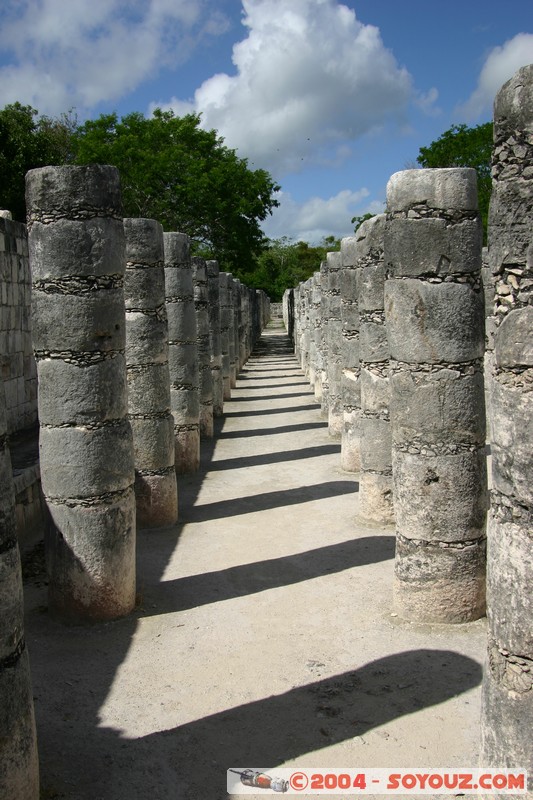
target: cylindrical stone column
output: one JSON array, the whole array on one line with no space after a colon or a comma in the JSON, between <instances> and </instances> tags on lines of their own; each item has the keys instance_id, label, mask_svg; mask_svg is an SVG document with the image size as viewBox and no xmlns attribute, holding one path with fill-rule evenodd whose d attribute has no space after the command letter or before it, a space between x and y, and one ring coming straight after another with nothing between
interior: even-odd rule
<instances>
[{"instance_id":1,"label":"cylindrical stone column","mask_svg":"<svg viewBox=\"0 0 533 800\"><path fill-rule=\"evenodd\" d=\"M165 298L168 322L170 390L170 407L174 423L175 468L177 474L189 473L198 470L200 461L199 402L199 377L197 333L189 239L185 234L173 232L164 232L165 281Z\"/></svg>"},{"instance_id":2,"label":"cylindrical stone column","mask_svg":"<svg viewBox=\"0 0 533 800\"><path fill-rule=\"evenodd\" d=\"M328 266L328 276L329 316L327 329L328 345L328 360L327 364L328 378L328 428L330 436L341 439L342 435L344 415L344 407L342 398L341 379L343 366L342 359L342 333L340 280L342 264L342 252L328 252L327 256Z\"/></svg>"},{"instance_id":3,"label":"cylindrical stone column","mask_svg":"<svg viewBox=\"0 0 533 800\"><path fill-rule=\"evenodd\" d=\"M397 532L395 572L395 608L402 617L418 622L466 622L484 614L486 485L485 428L483 373L484 333L483 293L480 280L482 231L477 205L476 172L472 169L405 170L390 177L387 192L388 215L385 236L385 267L393 277L385 283L385 309L390 358L393 485Z\"/></svg>"},{"instance_id":4,"label":"cylindrical stone column","mask_svg":"<svg viewBox=\"0 0 533 800\"><path fill-rule=\"evenodd\" d=\"M227 273L228 281L229 324L228 334L229 338L230 379L230 389L235 388L237 376L238 368L237 360L238 356L238 348L236 344L238 340L238 325L236 308L236 304L238 300L238 295L236 286L236 282L231 273Z\"/></svg>"},{"instance_id":5,"label":"cylindrical stone column","mask_svg":"<svg viewBox=\"0 0 533 800\"><path fill-rule=\"evenodd\" d=\"M208 437L213 437L213 381L211 367L211 348L208 303L208 284L206 260L200 257L192 257L192 271L194 295L194 302L196 314L199 376L199 389L200 411L199 423L201 436Z\"/></svg>"},{"instance_id":6,"label":"cylindrical stone column","mask_svg":"<svg viewBox=\"0 0 533 800\"><path fill-rule=\"evenodd\" d=\"M523 768L529 771L529 790L533 796L533 418L533 226L533 64L521 69L498 92L494 107L493 187L489 216L489 261L495 285L494 349L489 394L492 425L492 484L488 528L487 599L488 633L488 656L482 691L482 766Z\"/></svg>"},{"instance_id":7,"label":"cylindrical stone column","mask_svg":"<svg viewBox=\"0 0 533 800\"><path fill-rule=\"evenodd\" d=\"M328 409L329 397L328 363L329 357L329 340L328 331L330 308L330 298L328 284L329 263L326 259L321 262L320 267L321 303L321 315L322 325L321 346L322 362L321 385L322 389L321 402L321 416L328 420L329 413ZM299 316L296 310L296 298L295 301L295 317Z\"/></svg>"},{"instance_id":8,"label":"cylindrical stone column","mask_svg":"<svg viewBox=\"0 0 533 800\"><path fill-rule=\"evenodd\" d=\"M229 295L229 279L228 274L224 272L220 272L219 276L220 288L220 321L221 343L221 367L223 390L223 400L231 400L230 365L230 339L233 335L232 328L232 308Z\"/></svg>"},{"instance_id":9,"label":"cylindrical stone column","mask_svg":"<svg viewBox=\"0 0 533 800\"><path fill-rule=\"evenodd\" d=\"M322 347L321 284L320 271L313 273L312 280L311 309L312 309L311 320L311 355L310 380L313 387L315 400L320 404L322 400L322 372L323 368L322 357Z\"/></svg>"},{"instance_id":10,"label":"cylindrical stone column","mask_svg":"<svg viewBox=\"0 0 533 800\"><path fill-rule=\"evenodd\" d=\"M11 460L7 440L7 427L4 388L0 378L0 476L1 480L0 507L0 738L0 797L12 800L39 800L39 773L32 690L28 654L25 643L23 597L20 560L16 529L15 502Z\"/></svg>"},{"instance_id":11,"label":"cylindrical stone column","mask_svg":"<svg viewBox=\"0 0 533 800\"><path fill-rule=\"evenodd\" d=\"M216 418L223 415L223 402L224 398L222 364L222 343L220 297L220 274L218 260L207 260L208 286L208 310L209 318L211 365L213 389L213 413Z\"/></svg>"},{"instance_id":12,"label":"cylindrical stone column","mask_svg":"<svg viewBox=\"0 0 533 800\"><path fill-rule=\"evenodd\" d=\"M176 522L178 514L177 486L174 459L174 424L170 409L170 383L168 359L168 330L165 296L163 228L159 223L150 219L124 219L126 245L126 266L124 286L126 311L126 351L129 417L133 433L135 464L135 488L138 526L150 528L170 525Z\"/></svg>"},{"instance_id":13,"label":"cylindrical stone column","mask_svg":"<svg viewBox=\"0 0 533 800\"><path fill-rule=\"evenodd\" d=\"M46 167L30 171L26 177L30 263L33 281L32 298L33 343L38 366L41 482L51 518L47 541L50 609L68 621L110 620L130 612L135 604L135 509L133 439L128 417L125 354L125 310L123 285L125 265L125 246L119 176L115 167L93 165L81 167Z\"/></svg>"},{"instance_id":14,"label":"cylindrical stone column","mask_svg":"<svg viewBox=\"0 0 533 800\"><path fill-rule=\"evenodd\" d=\"M361 265L358 246L360 235L343 238L341 242L342 266L340 276L341 308L341 354L342 362L341 385L341 396L343 415L341 438L341 468L349 472L359 472L361 466L360 445L361 410L360 365L359 316L358 293L358 280Z\"/></svg>"},{"instance_id":15,"label":"cylindrical stone column","mask_svg":"<svg viewBox=\"0 0 533 800\"><path fill-rule=\"evenodd\" d=\"M384 262L384 245L385 215L381 214L363 222L358 230L361 268L359 276L360 359L361 363L360 384L361 415L360 444L361 467L359 481L359 513L361 518L379 524L388 524L394 521L392 490L392 456L390 416L389 349L386 332L384 302L385 267Z\"/></svg>"}]
</instances>

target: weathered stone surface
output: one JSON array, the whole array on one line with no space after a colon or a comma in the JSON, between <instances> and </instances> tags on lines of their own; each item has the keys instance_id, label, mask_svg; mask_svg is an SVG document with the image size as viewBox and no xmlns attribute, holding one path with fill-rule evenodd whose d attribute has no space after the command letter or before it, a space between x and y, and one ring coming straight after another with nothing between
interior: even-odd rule
<instances>
[{"instance_id":1,"label":"weathered stone surface","mask_svg":"<svg viewBox=\"0 0 533 800\"><path fill-rule=\"evenodd\" d=\"M132 427L134 442L135 463L137 471L154 471L163 470L174 466L174 456L173 433L174 426L172 415L143 419L132 418L130 422Z\"/></svg>"},{"instance_id":2,"label":"weathered stone surface","mask_svg":"<svg viewBox=\"0 0 533 800\"><path fill-rule=\"evenodd\" d=\"M134 483L133 464L133 448L130 424L126 419L116 424L108 424L92 429L77 427L52 428L42 427L40 433L40 455L42 488L47 498L82 498L97 497L107 493L125 490Z\"/></svg>"},{"instance_id":3,"label":"weathered stone surface","mask_svg":"<svg viewBox=\"0 0 533 800\"><path fill-rule=\"evenodd\" d=\"M452 226L444 218L435 218L425 219L422 226L419 219L401 218L390 219L387 226L386 236L392 238L393 246L388 249L391 255L395 276L412 277L435 275L441 277L448 275L469 273L477 271L481 268L482 227L481 218L463 219Z\"/></svg>"},{"instance_id":4,"label":"weathered stone surface","mask_svg":"<svg viewBox=\"0 0 533 800\"><path fill-rule=\"evenodd\" d=\"M371 522L378 525L388 525L394 523L394 514L392 480L392 475L365 470L361 472L359 479L359 516L362 521Z\"/></svg>"},{"instance_id":5,"label":"weathered stone surface","mask_svg":"<svg viewBox=\"0 0 533 800\"><path fill-rule=\"evenodd\" d=\"M66 424L75 425L89 424L97 420L105 422L124 418L127 413L126 365L124 355L118 352L113 358L82 366L59 359L43 359L38 362L39 398L39 416L42 425L55 426Z\"/></svg>"},{"instance_id":6,"label":"weathered stone surface","mask_svg":"<svg viewBox=\"0 0 533 800\"><path fill-rule=\"evenodd\" d=\"M361 463L363 467L362 471L381 472L388 472L392 471L391 462L391 427L389 421L373 417L368 417L363 414L361 418L360 429L361 443L360 447L361 455Z\"/></svg>"},{"instance_id":7,"label":"weathered stone surface","mask_svg":"<svg viewBox=\"0 0 533 800\"><path fill-rule=\"evenodd\" d=\"M497 367L504 368L522 366L533 367L533 306L526 306L510 312L503 320L499 328L494 349Z\"/></svg>"},{"instance_id":8,"label":"weathered stone surface","mask_svg":"<svg viewBox=\"0 0 533 800\"><path fill-rule=\"evenodd\" d=\"M126 353L129 361L135 352L135 363L147 365L157 363L166 364L168 360L168 344L167 340L168 332L166 317L158 319L144 313L128 311Z\"/></svg>"},{"instance_id":9,"label":"weathered stone surface","mask_svg":"<svg viewBox=\"0 0 533 800\"><path fill-rule=\"evenodd\" d=\"M108 501L95 504L49 504L52 522L47 536L48 560L51 578L49 597L51 610L66 621L112 619L129 613L135 602L135 501L133 489L129 488L121 494L115 495ZM84 544L83 549L78 546L80 539Z\"/></svg>"},{"instance_id":10,"label":"weathered stone surface","mask_svg":"<svg viewBox=\"0 0 533 800\"><path fill-rule=\"evenodd\" d=\"M483 329L484 314L482 293L465 284L448 283L430 284L414 279L390 279L385 284L385 302L391 358L410 363L437 363L448 362L457 363L482 358L484 350L484 340L479 334Z\"/></svg>"},{"instance_id":11,"label":"weathered stone surface","mask_svg":"<svg viewBox=\"0 0 533 800\"><path fill-rule=\"evenodd\" d=\"M136 475L135 486L137 513L137 523L140 528L149 527L163 527L174 524L178 514L178 504L176 488L176 473L172 467L172 472L161 475ZM174 462L174 452L171 460Z\"/></svg>"},{"instance_id":12,"label":"weathered stone surface","mask_svg":"<svg viewBox=\"0 0 533 800\"><path fill-rule=\"evenodd\" d=\"M481 539L474 543L458 547L443 547L441 543L424 543L399 537L396 544L396 552L394 594L394 606L402 617L423 622L461 623L482 617L485 611L485 540Z\"/></svg>"},{"instance_id":13,"label":"weathered stone surface","mask_svg":"<svg viewBox=\"0 0 533 800\"><path fill-rule=\"evenodd\" d=\"M494 508L489 516L488 534L491 550L487 573L487 612L492 636L503 647L516 655L533 660L533 594L531 590L531 576L533 572L533 537L530 529L518 520L505 522L498 518L498 510Z\"/></svg>"},{"instance_id":14,"label":"weathered stone surface","mask_svg":"<svg viewBox=\"0 0 533 800\"><path fill-rule=\"evenodd\" d=\"M115 216L122 217L122 201L118 168L107 165L92 165L83 166L66 166L60 167L48 166L30 170L26 176L26 202L28 218L31 222L34 217L43 217L53 220L64 218L75 219L86 219L103 211L107 217Z\"/></svg>"},{"instance_id":15,"label":"weathered stone surface","mask_svg":"<svg viewBox=\"0 0 533 800\"><path fill-rule=\"evenodd\" d=\"M474 169L443 168L439 169L424 170L416 169L403 171L393 174L389 180L387 190L387 208L390 213L408 211L416 206L424 206L428 208L446 211L450 209L459 210L465 212L476 212L478 208L477 183L476 173Z\"/></svg>"},{"instance_id":16,"label":"weathered stone surface","mask_svg":"<svg viewBox=\"0 0 533 800\"><path fill-rule=\"evenodd\" d=\"M486 492L480 491L485 477L485 455L483 450L467 451L452 455L419 455L393 449L392 455L394 498L398 530L406 539L423 540L438 543L471 541L483 538L485 534L485 520L487 508Z\"/></svg>"},{"instance_id":17,"label":"weathered stone surface","mask_svg":"<svg viewBox=\"0 0 533 800\"><path fill-rule=\"evenodd\" d=\"M362 362L384 362L389 360L389 348L385 324L381 322L362 321L360 327L360 332L359 336L360 342L360 353Z\"/></svg>"},{"instance_id":18,"label":"weathered stone surface","mask_svg":"<svg viewBox=\"0 0 533 800\"><path fill-rule=\"evenodd\" d=\"M39 800L39 770L33 704L33 700L27 651L25 649L13 665L0 670L0 740L2 744L0 751L0 792L2 797L11 800Z\"/></svg>"},{"instance_id":19,"label":"weathered stone surface","mask_svg":"<svg viewBox=\"0 0 533 800\"><path fill-rule=\"evenodd\" d=\"M391 413L394 429L394 443L400 445L414 443L431 447L436 446L445 441L448 446L455 443L461 446L482 446L485 441L485 413L483 401L484 391L483 374L479 368L472 374L462 374L458 369L442 368L430 372L405 370L392 372L390 380L394 401Z\"/></svg>"},{"instance_id":20,"label":"weathered stone surface","mask_svg":"<svg viewBox=\"0 0 533 800\"><path fill-rule=\"evenodd\" d=\"M53 225L36 222L32 225L32 233L29 243L30 261L32 265L32 278L34 282L67 277L91 275L100 277L115 274L120 275L124 274L124 244L121 234L122 220L103 217L96 217L88 220L57 219Z\"/></svg>"},{"instance_id":21,"label":"weathered stone surface","mask_svg":"<svg viewBox=\"0 0 533 800\"><path fill-rule=\"evenodd\" d=\"M493 376L490 382L490 391L493 429L491 446L492 452L492 474L494 488L506 495L516 497L519 502L533 506L533 484L531 477L533 470L533 454L532 450L533 434L533 393L512 385L507 385Z\"/></svg>"},{"instance_id":22,"label":"weathered stone surface","mask_svg":"<svg viewBox=\"0 0 533 800\"><path fill-rule=\"evenodd\" d=\"M154 364L137 369L131 368L127 369L128 401L130 415L140 414L149 415L159 414L170 409L170 392L168 363L163 364Z\"/></svg>"},{"instance_id":23,"label":"weathered stone surface","mask_svg":"<svg viewBox=\"0 0 533 800\"><path fill-rule=\"evenodd\" d=\"M368 413L382 415L389 413L391 395L390 382L388 376L376 373L372 370L368 369L363 366L361 370L360 380L361 384L361 397L364 397L365 409Z\"/></svg>"}]
</instances>

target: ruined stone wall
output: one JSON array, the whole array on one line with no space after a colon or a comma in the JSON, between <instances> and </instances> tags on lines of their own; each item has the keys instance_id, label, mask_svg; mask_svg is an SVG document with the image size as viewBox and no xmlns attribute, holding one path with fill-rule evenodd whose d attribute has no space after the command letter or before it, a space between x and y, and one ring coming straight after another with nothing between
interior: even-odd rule
<instances>
[{"instance_id":1,"label":"ruined stone wall","mask_svg":"<svg viewBox=\"0 0 533 800\"><path fill-rule=\"evenodd\" d=\"M28 244L26 227L22 224L0 216L0 288L1 294L0 317L0 356L1 374L5 389L7 430L10 435L35 425L37 421L37 376L35 362L32 351L30 310L31 300L31 281L28 256Z\"/></svg>"}]
</instances>

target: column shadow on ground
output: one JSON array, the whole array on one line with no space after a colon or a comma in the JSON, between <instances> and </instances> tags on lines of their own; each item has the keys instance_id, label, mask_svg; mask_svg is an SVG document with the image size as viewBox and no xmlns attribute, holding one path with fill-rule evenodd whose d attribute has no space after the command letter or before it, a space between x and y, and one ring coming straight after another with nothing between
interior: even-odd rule
<instances>
[{"instance_id":1,"label":"column shadow on ground","mask_svg":"<svg viewBox=\"0 0 533 800\"><path fill-rule=\"evenodd\" d=\"M296 488L266 492L248 496L198 505L187 509L182 516L182 522L204 522L210 520L228 518L270 509L279 508L336 497L357 492L360 485L355 481L331 481L308 486L301 486Z\"/></svg>"},{"instance_id":2,"label":"column shadow on ground","mask_svg":"<svg viewBox=\"0 0 533 800\"><path fill-rule=\"evenodd\" d=\"M307 411L316 411L320 409L320 405L316 403L301 405L287 408L257 409L242 411L226 412L224 416L230 418L235 417L242 418L240 417L258 416L276 414L285 414L290 413L292 414ZM253 400L257 398L249 398Z\"/></svg>"},{"instance_id":3,"label":"column shadow on ground","mask_svg":"<svg viewBox=\"0 0 533 800\"><path fill-rule=\"evenodd\" d=\"M217 471L235 469L279 463L291 461L298 461L302 459L320 457L324 455L332 455L340 452L340 446L337 444L328 444L288 451L283 451L272 453L264 453L213 461L210 465L210 471Z\"/></svg>"},{"instance_id":4,"label":"column shadow on ground","mask_svg":"<svg viewBox=\"0 0 533 800\"><path fill-rule=\"evenodd\" d=\"M156 584L145 568L144 575L150 588L145 594L147 605L156 604L157 614L170 613L295 584L362 566L392 559L395 551L395 536L380 535L354 539L290 555L198 574Z\"/></svg>"},{"instance_id":5,"label":"column shadow on ground","mask_svg":"<svg viewBox=\"0 0 533 800\"><path fill-rule=\"evenodd\" d=\"M222 431L217 438L243 438L255 436L278 434L322 428L328 428L328 422L313 422L311 423L300 423L291 425L279 426L267 429L263 428L234 431Z\"/></svg>"}]
</instances>

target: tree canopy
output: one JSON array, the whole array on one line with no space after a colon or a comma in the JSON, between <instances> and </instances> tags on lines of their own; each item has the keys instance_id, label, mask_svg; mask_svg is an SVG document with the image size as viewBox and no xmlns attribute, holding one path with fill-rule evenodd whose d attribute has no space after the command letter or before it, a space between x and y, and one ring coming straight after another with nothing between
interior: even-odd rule
<instances>
[{"instance_id":1,"label":"tree canopy","mask_svg":"<svg viewBox=\"0 0 533 800\"><path fill-rule=\"evenodd\" d=\"M234 150L227 148L214 130L206 131L200 128L200 116L193 114L177 117L171 112L157 109L152 118L146 118L140 113L131 113L119 120L116 114L103 115L78 127L72 138L73 159L76 164L103 163L114 165L120 170L125 216L141 216L157 219L167 229L187 233L205 256L218 259L222 269L246 271L251 268L253 257L261 251L265 240L259 224L278 203L273 194L278 188L267 171L249 169L246 160L238 157Z\"/></svg>"},{"instance_id":2,"label":"tree canopy","mask_svg":"<svg viewBox=\"0 0 533 800\"><path fill-rule=\"evenodd\" d=\"M486 235L488 212L492 186L491 181L491 160L493 144L493 122L489 122L469 128L466 124L454 125L428 146L420 148L417 162L423 167L431 168L454 167L470 167L476 169L478 180L478 189L479 207Z\"/></svg>"},{"instance_id":3,"label":"tree canopy","mask_svg":"<svg viewBox=\"0 0 533 800\"><path fill-rule=\"evenodd\" d=\"M47 165L64 163L68 149L69 123L67 115L55 120L45 116L38 117L38 112L29 105L24 106L17 102L5 106L0 112L0 207L11 211L14 219L22 222L26 220L25 197L25 174L29 169Z\"/></svg>"}]
</instances>

